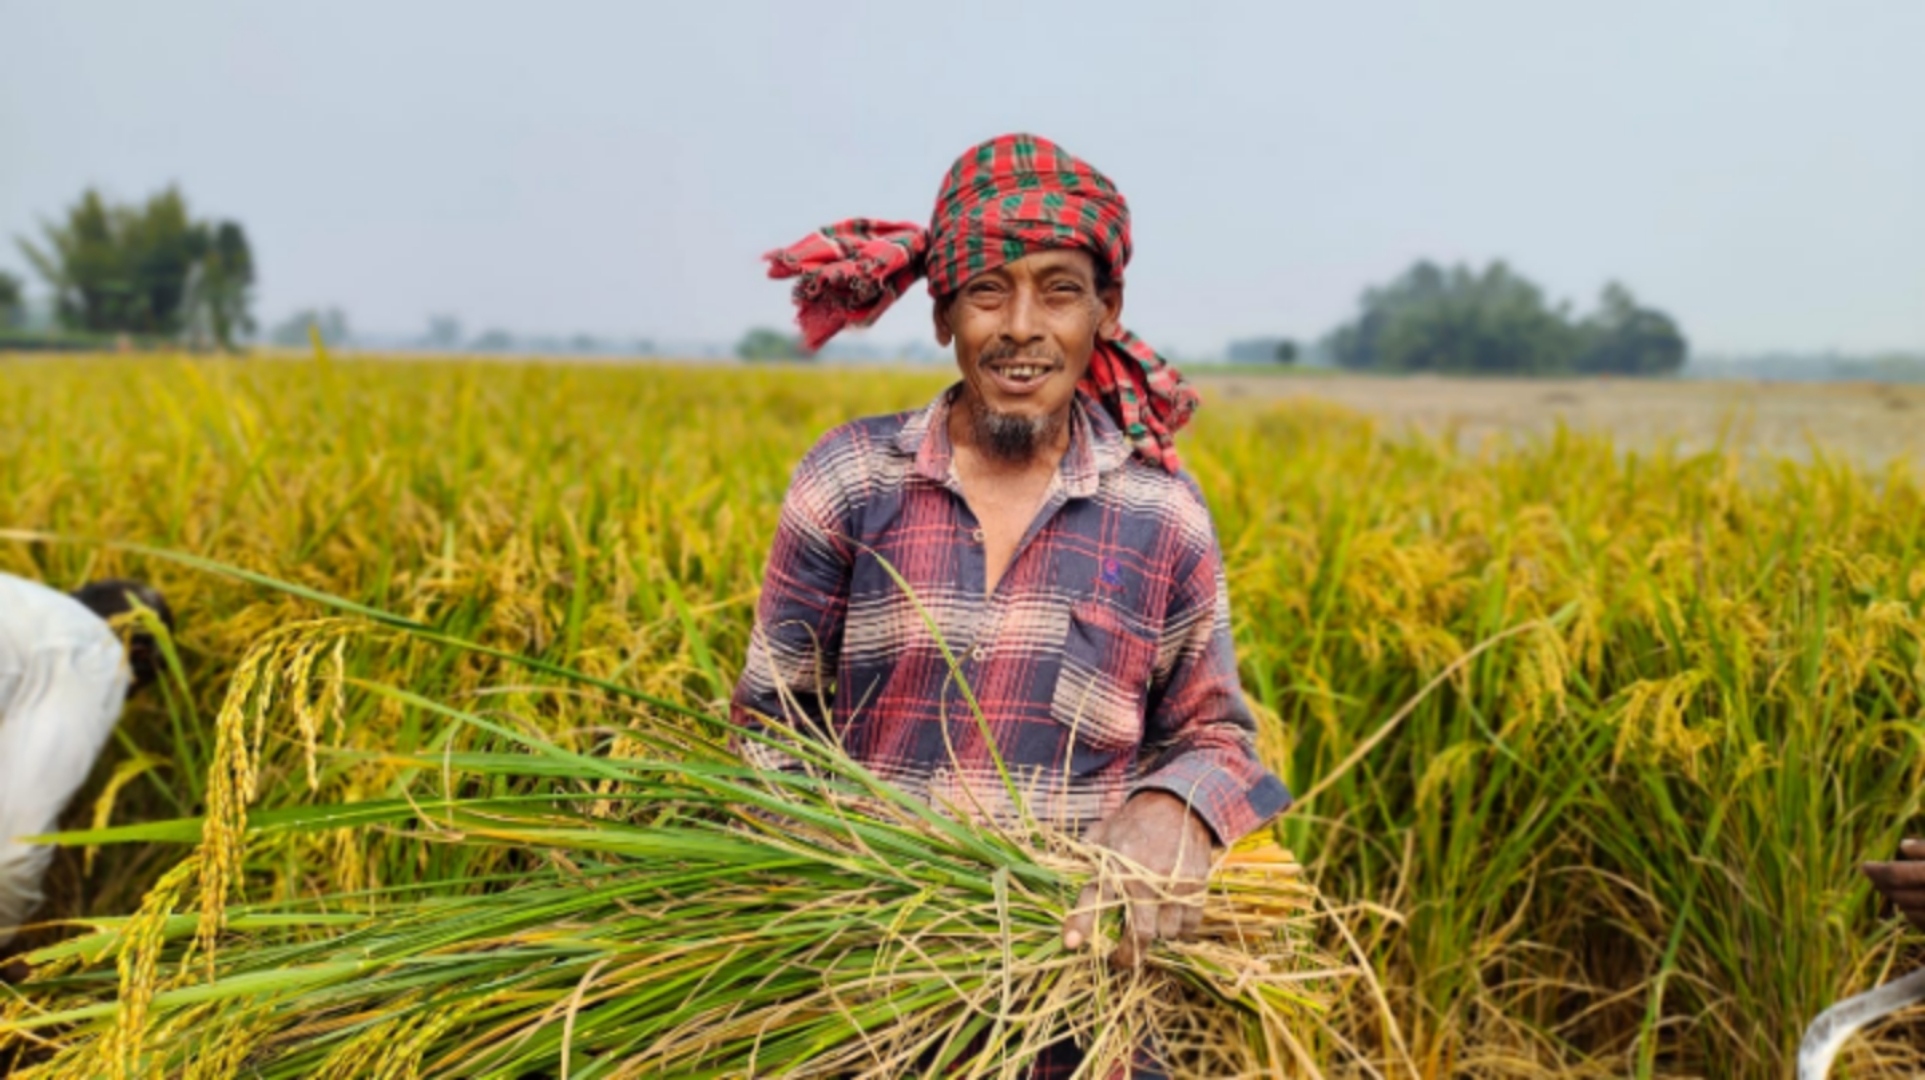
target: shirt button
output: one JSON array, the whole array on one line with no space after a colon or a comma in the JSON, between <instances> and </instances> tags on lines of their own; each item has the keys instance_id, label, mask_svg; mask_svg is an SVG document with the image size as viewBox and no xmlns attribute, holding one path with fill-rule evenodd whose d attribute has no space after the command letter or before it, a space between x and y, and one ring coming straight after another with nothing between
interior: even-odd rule
<instances>
[{"instance_id":1,"label":"shirt button","mask_svg":"<svg viewBox=\"0 0 1925 1080\"><path fill-rule=\"evenodd\" d=\"M971 650L970 656L972 660L978 663L985 662L988 651L984 646L978 645Z\"/></svg>"},{"instance_id":2,"label":"shirt button","mask_svg":"<svg viewBox=\"0 0 1925 1080\"><path fill-rule=\"evenodd\" d=\"M970 533L972 542L978 544L982 544L985 539L985 534L983 528L976 528Z\"/></svg>"}]
</instances>

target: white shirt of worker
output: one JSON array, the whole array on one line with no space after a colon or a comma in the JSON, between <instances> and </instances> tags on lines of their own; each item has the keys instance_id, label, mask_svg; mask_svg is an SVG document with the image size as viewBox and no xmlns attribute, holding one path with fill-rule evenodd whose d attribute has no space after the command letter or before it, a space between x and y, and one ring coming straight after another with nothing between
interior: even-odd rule
<instances>
[{"instance_id":1,"label":"white shirt of worker","mask_svg":"<svg viewBox=\"0 0 1925 1080\"><path fill-rule=\"evenodd\" d=\"M52 858L52 848L24 843L18 838L54 832L64 806L84 782L120 715L131 680L121 644L108 624L72 597L36 583L0 572L0 946L8 943L42 898L41 881Z\"/></svg>"}]
</instances>

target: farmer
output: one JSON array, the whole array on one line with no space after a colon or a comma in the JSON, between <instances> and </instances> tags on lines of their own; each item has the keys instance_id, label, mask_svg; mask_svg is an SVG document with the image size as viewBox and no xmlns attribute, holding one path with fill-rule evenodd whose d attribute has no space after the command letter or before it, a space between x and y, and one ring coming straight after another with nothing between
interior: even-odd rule
<instances>
[{"instance_id":1,"label":"farmer","mask_svg":"<svg viewBox=\"0 0 1925 1080\"><path fill-rule=\"evenodd\" d=\"M152 610L171 628L172 616L160 594L143 583L124 580L96 580L70 595L0 572L0 951L4 949L41 899L40 884L52 857L52 848L19 839L55 830L63 807L88 776L95 759L116 724L129 689L152 681L158 666L158 649L150 634L133 632L126 650L108 621L133 610L135 602ZM21 964L0 968L0 977L24 975Z\"/></svg>"},{"instance_id":2,"label":"farmer","mask_svg":"<svg viewBox=\"0 0 1925 1080\"><path fill-rule=\"evenodd\" d=\"M1031 813L1201 891L1213 854L1285 809L1291 797L1253 752L1254 723L1239 687L1223 567L1209 511L1172 444L1199 401L1175 369L1120 324L1131 243L1127 202L1105 175L1044 138L1011 134L970 149L948 170L929 227L860 219L834 224L769 257L771 278L791 278L806 346L817 348L846 326L869 326L919 277L929 278L937 343L954 347L962 380L916 412L858 420L831 431L800 462L783 506L732 717L750 728L769 718L829 734L860 762L900 787L959 813L1018 819L996 763L997 752ZM1130 885L1126 934L1111 961L1131 965L1153 939L1193 932L1199 909L1144 885ZM1070 949L1090 942L1098 897L1087 892L1063 929ZM789 759L763 742L743 740L744 754L757 765L782 768ZM946 643L994 741L992 749L942 651Z\"/></svg>"}]
</instances>

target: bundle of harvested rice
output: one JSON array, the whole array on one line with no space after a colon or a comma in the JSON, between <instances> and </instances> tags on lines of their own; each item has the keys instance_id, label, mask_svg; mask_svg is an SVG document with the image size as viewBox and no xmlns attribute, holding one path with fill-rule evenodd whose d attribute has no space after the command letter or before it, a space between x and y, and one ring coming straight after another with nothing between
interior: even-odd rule
<instances>
[{"instance_id":1,"label":"bundle of harvested rice","mask_svg":"<svg viewBox=\"0 0 1925 1080\"><path fill-rule=\"evenodd\" d=\"M464 754L416 762L442 782L541 776L545 792L496 798L427 796L264 816L249 829L255 836L327 828L413 830L420 844L511 847L527 865L494 881L420 881L398 889L228 908L212 954L197 949L199 916L178 913L205 879L197 854L155 887L141 912L33 955L39 977L0 1020L0 1039L44 1039L50 1055L22 1076L280 1077L766 1075L821 1076L1014 1075L1049 1044L1072 1038L1088 1049L1087 1075L1106 1076L1146 1041L1180 1074L1217 1076L1302 1071L1333 1048L1319 1014L1346 970L1315 954L1316 897L1288 856L1272 847L1237 850L1224 857L1208 893L1201 939L1157 947L1138 970L1112 972L1099 950L1065 951L1060 925L1082 882L1109 859L1065 836L1038 843L952 820L876 783L850 762L821 754L814 775L758 775L728 761L719 743L626 759L576 754L529 736L525 753ZM479 725L490 722L443 707L442 713Z\"/></svg>"},{"instance_id":2,"label":"bundle of harvested rice","mask_svg":"<svg viewBox=\"0 0 1925 1080\"><path fill-rule=\"evenodd\" d=\"M67 835L69 844L198 840L198 848L158 881L133 917L86 920L87 932L32 954L33 981L0 1001L0 1061L13 1054L26 1078L253 1077L1020 1076L1044 1049L1071 1039L1086 1051L1081 1076L1111 1076L1147 1047L1174 1075L1319 1075L1318 1062L1358 1059L1326 1017L1357 970L1318 952L1319 933L1330 917L1290 856L1261 839L1218 860L1197 941L1159 944L1136 969L1113 971L1106 959L1122 913L1106 912L1094 949L1065 950L1061 924L1085 883L1145 872L1059 831L969 823L893 789L831 746L785 740L804 767L798 772L757 772L737 759L722 720L539 661L525 664L576 684L561 692L605 694L604 729L567 738L340 673L338 635L324 697L343 708L348 688L443 724L429 751L379 754L401 780L392 797L249 812L264 724L278 684L312 753L319 724L309 694L317 643L267 640L239 664L219 726L206 817ZM313 856L319 836L346 854L379 837L396 882L349 891L323 884L307 895L253 896L248 866ZM501 656L335 598L300 589L307 597L395 629ZM640 699L675 718L614 723L619 698ZM293 592L293 586L202 563Z\"/></svg>"}]
</instances>

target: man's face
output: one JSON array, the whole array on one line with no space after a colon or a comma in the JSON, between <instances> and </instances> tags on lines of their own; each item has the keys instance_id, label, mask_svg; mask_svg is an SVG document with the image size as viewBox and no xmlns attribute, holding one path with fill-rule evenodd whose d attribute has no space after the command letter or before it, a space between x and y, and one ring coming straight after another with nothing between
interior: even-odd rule
<instances>
[{"instance_id":1,"label":"man's face","mask_svg":"<svg viewBox=\"0 0 1925 1080\"><path fill-rule=\"evenodd\" d=\"M1095 259L1083 250L1041 251L971 278L935 310L938 343L954 344L965 385L964 403L973 413L979 434L989 441L987 448L1008 457L1025 457L1025 442L1037 442L1054 433L1064 421L1100 335L1113 330L1121 310L1121 290L1114 287L1099 292Z\"/></svg>"}]
</instances>

